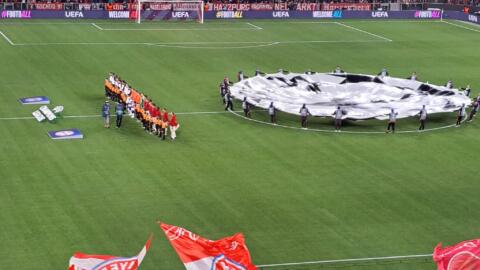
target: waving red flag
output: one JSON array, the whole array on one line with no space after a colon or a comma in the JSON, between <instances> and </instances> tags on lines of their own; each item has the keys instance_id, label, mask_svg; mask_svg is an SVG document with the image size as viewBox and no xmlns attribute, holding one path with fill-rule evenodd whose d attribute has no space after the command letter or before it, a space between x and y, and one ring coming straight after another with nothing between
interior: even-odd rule
<instances>
[{"instance_id":1,"label":"waving red flag","mask_svg":"<svg viewBox=\"0 0 480 270\"><path fill-rule=\"evenodd\" d=\"M185 266L187 270L257 270L251 261L250 255L244 239L243 235L239 233L229 237L214 241L203 238L183 228L162 223L160 226L163 230Z\"/></svg>"},{"instance_id":2,"label":"waving red flag","mask_svg":"<svg viewBox=\"0 0 480 270\"><path fill-rule=\"evenodd\" d=\"M437 270L476 270L480 269L480 239L471 240L462 242L453 246L442 248L442 244L440 243L435 247L433 255L433 259L437 264Z\"/></svg>"},{"instance_id":3,"label":"waving red flag","mask_svg":"<svg viewBox=\"0 0 480 270\"><path fill-rule=\"evenodd\" d=\"M81 253L77 252L70 258L69 265L69 270L137 270L144 258L149 248L151 241L151 236L142 249L139 254L133 257L120 257L108 255L94 255Z\"/></svg>"}]
</instances>

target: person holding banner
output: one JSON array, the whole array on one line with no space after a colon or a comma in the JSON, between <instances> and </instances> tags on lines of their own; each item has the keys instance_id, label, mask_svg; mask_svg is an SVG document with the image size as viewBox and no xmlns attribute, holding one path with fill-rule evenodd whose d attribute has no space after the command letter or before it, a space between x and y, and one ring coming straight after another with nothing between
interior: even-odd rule
<instances>
[{"instance_id":1,"label":"person holding banner","mask_svg":"<svg viewBox=\"0 0 480 270\"><path fill-rule=\"evenodd\" d=\"M414 81L418 80L417 79L417 75L416 72L413 72L411 76L406 79L408 79Z\"/></svg>"},{"instance_id":2,"label":"person holding banner","mask_svg":"<svg viewBox=\"0 0 480 270\"><path fill-rule=\"evenodd\" d=\"M474 101L472 105L472 108L469 115L468 122L472 121L474 117L478 111L480 106L480 104L478 100L479 99L474 99Z\"/></svg>"},{"instance_id":3,"label":"person holding banner","mask_svg":"<svg viewBox=\"0 0 480 270\"><path fill-rule=\"evenodd\" d=\"M427 112L426 107L424 104L423 106L419 113L418 114L420 118L420 124L419 131L423 131L425 129L425 125L427 117Z\"/></svg>"},{"instance_id":4,"label":"person holding banner","mask_svg":"<svg viewBox=\"0 0 480 270\"><path fill-rule=\"evenodd\" d=\"M274 105L272 101L268 109L268 113L270 117L271 123L275 125L276 125L276 107L275 109Z\"/></svg>"},{"instance_id":5,"label":"person holding banner","mask_svg":"<svg viewBox=\"0 0 480 270\"><path fill-rule=\"evenodd\" d=\"M301 120L301 124L302 128L306 129L307 127L307 119L310 114L311 116L311 114L306 106L306 104L303 104L299 112L300 114Z\"/></svg>"},{"instance_id":6,"label":"person holding banner","mask_svg":"<svg viewBox=\"0 0 480 270\"><path fill-rule=\"evenodd\" d=\"M389 74L386 68L383 68L379 74L377 75L380 76L381 78L389 76Z\"/></svg>"},{"instance_id":7,"label":"person holding banner","mask_svg":"<svg viewBox=\"0 0 480 270\"><path fill-rule=\"evenodd\" d=\"M345 74L345 71L340 68L340 66L337 66L333 72L335 74Z\"/></svg>"},{"instance_id":8,"label":"person holding banner","mask_svg":"<svg viewBox=\"0 0 480 270\"><path fill-rule=\"evenodd\" d=\"M248 102L246 97L244 97L242 104L243 112L244 110L245 117L250 118L251 118L251 116L250 103Z\"/></svg>"},{"instance_id":9,"label":"person holding banner","mask_svg":"<svg viewBox=\"0 0 480 270\"><path fill-rule=\"evenodd\" d=\"M393 134L394 133L395 133L396 118L398 114L392 107L390 114L389 112L389 120L387 128L386 133L389 133L391 128Z\"/></svg>"},{"instance_id":10,"label":"person holding banner","mask_svg":"<svg viewBox=\"0 0 480 270\"><path fill-rule=\"evenodd\" d=\"M232 98L230 92L227 91L227 92L224 97L226 106L225 107L226 112L228 110L234 111L233 107L233 103Z\"/></svg>"},{"instance_id":11,"label":"person holding banner","mask_svg":"<svg viewBox=\"0 0 480 270\"><path fill-rule=\"evenodd\" d=\"M332 115L334 116L335 124L335 132L341 132L342 120L343 116L347 113L344 110L343 111L339 105Z\"/></svg>"},{"instance_id":12,"label":"person holding banner","mask_svg":"<svg viewBox=\"0 0 480 270\"><path fill-rule=\"evenodd\" d=\"M465 104L462 104L461 108L458 111L457 116L456 127L459 127L460 126L462 121L466 115L466 111Z\"/></svg>"}]
</instances>

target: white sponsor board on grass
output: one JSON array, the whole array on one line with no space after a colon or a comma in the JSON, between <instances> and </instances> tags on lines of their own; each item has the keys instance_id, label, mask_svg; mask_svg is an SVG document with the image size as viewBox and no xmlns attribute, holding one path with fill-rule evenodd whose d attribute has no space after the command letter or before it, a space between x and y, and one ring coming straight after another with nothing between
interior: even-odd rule
<instances>
[{"instance_id":1,"label":"white sponsor board on grass","mask_svg":"<svg viewBox=\"0 0 480 270\"><path fill-rule=\"evenodd\" d=\"M398 113L397 118L416 116L425 104L428 113L435 113L452 112L459 109L462 105L469 106L472 101L461 91L427 83L407 79L358 74L343 74L321 73L308 74L294 73L275 73L262 76L255 76L236 83L230 89L234 98L243 100L244 96L254 106L267 109L272 101L278 110L298 115L301 107L305 104L313 116L331 116L339 105L346 113L344 118L355 119L387 119L392 108Z\"/></svg>"},{"instance_id":2,"label":"white sponsor board on grass","mask_svg":"<svg viewBox=\"0 0 480 270\"><path fill-rule=\"evenodd\" d=\"M57 140L76 139L83 139L83 135L81 131L77 129L74 128L72 129L59 130L53 131L49 131L48 134L51 139Z\"/></svg>"}]
</instances>

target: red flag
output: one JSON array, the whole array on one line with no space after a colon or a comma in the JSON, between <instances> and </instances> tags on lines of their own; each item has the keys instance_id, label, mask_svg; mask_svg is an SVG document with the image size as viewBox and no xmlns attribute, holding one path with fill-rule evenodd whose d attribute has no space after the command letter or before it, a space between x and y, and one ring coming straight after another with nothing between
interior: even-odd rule
<instances>
[{"instance_id":1,"label":"red flag","mask_svg":"<svg viewBox=\"0 0 480 270\"><path fill-rule=\"evenodd\" d=\"M437 270L476 270L480 269L480 239L471 240L462 242L453 246L442 248L442 244L440 243L435 247L433 255L433 259L437 264Z\"/></svg>"},{"instance_id":2,"label":"red flag","mask_svg":"<svg viewBox=\"0 0 480 270\"><path fill-rule=\"evenodd\" d=\"M77 252L70 258L69 265L69 270L111 270L115 269L122 270L137 270L144 258L149 248L151 240L151 236L137 256L125 258L126 257L119 257L108 255L95 255L85 254Z\"/></svg>"},{"instance_id":3,"label":"red flag","mask_svg":"<svg viewBox=\"0 0 480 270\"><path fill-rule=\"evenodd\" d=\"M251 261L250 255L244 239L243 235L239 233L229 237L214 241L203 238L183 228L162 223L160 225L185 266L187 270L255 270L257 269Z\"/></svg>"}]
</instances>

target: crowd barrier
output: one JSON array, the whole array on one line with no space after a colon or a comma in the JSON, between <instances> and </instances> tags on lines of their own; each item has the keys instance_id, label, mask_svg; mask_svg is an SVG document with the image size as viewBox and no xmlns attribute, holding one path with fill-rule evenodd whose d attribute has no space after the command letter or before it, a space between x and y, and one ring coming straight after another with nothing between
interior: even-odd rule
<instances>
[{"instance_id":1,"label":"crowd barrier","mask_svg":"<svg viewBox=\"0 0 480 270\"><path fill-rule=\"evenodd\" d=\"M460 20L480 24L480 16L465 13L457 11L444 11L443 13L439 10L429 10L417 11L413 10L403 11L352 11L344 10L322 11L308 11L287 10L283 11L207 11L203 14L205 19L438 19L442 18ZM0 13L0 19L51 19L55 18L62 19L132 19L136 17L136 11L69 11L47 10L28 10L20 11L2 10ZM161 13L160 17L164 19L186 19L198 16L197 12L193 11L169 11ZM142 15L142 19L148 19L153 16L145 11Z\"/></svg>"}]
</instances>

